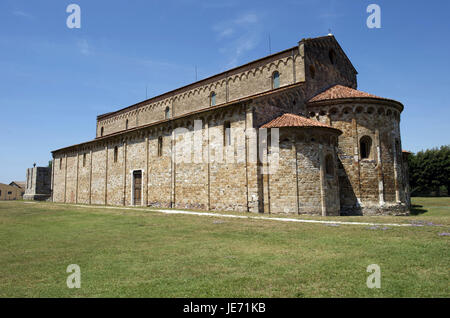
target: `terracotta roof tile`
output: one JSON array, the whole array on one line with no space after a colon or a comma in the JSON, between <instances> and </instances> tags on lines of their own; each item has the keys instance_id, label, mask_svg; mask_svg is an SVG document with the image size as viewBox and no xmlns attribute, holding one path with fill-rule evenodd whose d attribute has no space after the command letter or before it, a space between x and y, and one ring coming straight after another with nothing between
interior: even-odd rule
<instances>
[{"instance_id":1,"label":"terracotta roof tile","mask_svg":"<svg viewBox=\"0 0 450 318\"><path fill-rule=\"evenodd\" d=\"M351 98L369 98L386 99L371 94L354 89L344 86L340 85L336 85L319 94L310 99L308 102L316 102L320 101L336 99Z\"/></svg>"},{"instance_id":2,"label":"terracotta roof tile","mask_svg":"<svg viewBox=\"0 0 450 318\"><path fill-rule=\"evenodd\" d=\"M317 121L313 120L297 115L289 113L286 113L261 126L261 128L270 128L293 127L321 127L335 129L335 128Z\"/></svg>"}]
</instances>

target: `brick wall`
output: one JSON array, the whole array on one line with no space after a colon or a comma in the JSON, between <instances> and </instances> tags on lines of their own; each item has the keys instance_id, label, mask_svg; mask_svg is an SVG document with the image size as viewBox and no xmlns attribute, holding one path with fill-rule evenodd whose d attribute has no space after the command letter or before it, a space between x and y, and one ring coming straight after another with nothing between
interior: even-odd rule
<instances>
[{"instance_id":1,"label":"brick wall","mask_svg":"<svg viewBox=\"0 0 450 318\"><path fill-rule=\"evenodd\" d=\"M279 53L109 115L100 116L97 125L97 138L103 126L105 136L122 130L122 133L54 152L53 187L53 200L57 202L70 202L119 205L133 205L133 170L141 170L143 179L142 204L151 206L211 210L228 210L273 213L301 213L336 215L341 211L354 213L388 213L401 210L407 198L399 127L400 111L397 104L387 100L359 99L308 104L311 97L333 85L338 84L356 88L356 71L333 37L324 37L320 39L300 42L299 46ZM263 162L255 160L259 149L252 153L251 142L260 140L258 134L254 129L284 113L294 113L308 116L343 131L341 136L337 136L338 131L317 128L311 129L284 129L279 148L279 165L276 171ZM199 150L184 152L179 149L185 139L195 134L200 136L202 162L192 162ZM372 141L369 158L360 158L360 138L368 135ZM210 95L213 90L216 94L216 105L222 104L259 93L269 92L210 110ZM224 147L225 122L231 125L233 143ZM275 70L279 72L281 89L272 92L272 75ZM333 173L326 173L326 157L332 158ZM127 119L129 128L156 123L133 131L125 131ZM171 119L163 122L166 107L170 108ZM200 131L195 130L195 120L202 120ZM180 135L174 135L180 128L186 130ZM84 152L86 156L86 165L81 164ZM162 140L162 151L159 155L159 140ZM223 160L214 160L220 154ZM117 162L114 159L117 146ZM183 117L172 118L189 113Z\"/></svg>"},{"instance_id":2,"label":"brick wall","mask_svg":"<svg viewBox=\"0 0 450 318\"><path fill-rule=\"evenodd\" d=\"M339 162L338 172L339 176L340 200L343 210L351 210L366 214L379 213L385 204L387 210L391 205L406 204L406 194L401 183L404 178L401 155L397 155L396 164L394 164L395 140L399 141L398 149L401 149L401 143L399 127L400 111L397 104L387 101L374 101L364 100L340 103L336 102L325 102L320 105L310 105L308 109L311 116L321 122L328 122L334 127L340 129L343 133L339 138L339 146L338 150ZM366 135L372 140L369 158L361 159L360 139Z\"/></svg>"}]
</instances>

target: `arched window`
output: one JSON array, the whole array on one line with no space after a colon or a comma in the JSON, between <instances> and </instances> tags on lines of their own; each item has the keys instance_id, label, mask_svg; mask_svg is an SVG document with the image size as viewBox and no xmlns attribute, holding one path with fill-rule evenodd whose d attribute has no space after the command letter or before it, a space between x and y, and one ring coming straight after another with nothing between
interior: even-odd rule
<instances>
[{"instance_id":1,"label":"arched window","mask_svg":"<svg viewBox=\"0 0 450 318\"><path fill-rule=\"evenodd\" d=\"M363 136L360 140L360 153L361 159L366 159L370 158L371 154L372 141L370 137L368 136Z\"/></svg>"},{"instance_id":2,"label":"arched window","mask_svg":"<svg viewBox=\"0 0 450 318\"><path fill-rule=\"evenodd\" d=\"M162 156L163 139L162 136L159 136L158 139L158 144L157 153L159 157Z\"/></svg>"},{"instance_id":3,"label":"arched window","mask_svg":"<svg viewBox=\"0 0 450 318\"><path fill-rule=\"evenodd\" d=\"M103 136L104 132L104 127L101 127L100 134L101 138Z\"/></svg>"},{"instance_id":4,"label":"arched window","mask_svg":"<svg viewBox=\"0 0 450 318\"><path fill-rule=\"evenodd\" d=\"M127 130L129 126L129 121L130 120L126 119L125 128Z\"/></svg>"},{"instance_id":5,"label":"arched window","mask_svg":"<svg viewBox=\"0 0 450 318\"><path fill-rule=\"evenodd\" d=\"M165 112L165 119L169 119L170 117L170 107L166 107Z\"/></svg>"},{"instance_id":6,"label":"arched window","mask_svg":"<svg viewBox=\"0 0 450 318\"><path fill-rule=\"evenodd\" d=\"M325 158L325 169L326 175L330 176L334 176L334 163L333 158L331 154L327 154Z\"/></svg>"},{"instance_id":7,"label":"arched window","mask_svg":"<svg viewBox=\"0 0 450 318\"><path fill-rule=\"evenodd\" d=\"M210 104L211 106L215 106L216 104L216 93L214 92L213 91L210 95Z\"/></svg>"},{"instance_id":8,"label":"arched window","mask_svg":"<svg viewBox=\"0 0 450 318\"><path fill-rule=\"evenodd\" d=\"M272 76L272 83L273 89L279 88L280 86L280 75L278 71L275 71Z\"/></svg>"},{"instance_id":9,"label":"arched window","mask_svg":"<svg viewBox=\"0 0 450 318\"><path fill-rule=\"evenodd\" d=\"M60 171L62 168L62 160L64 159L60 158L60 162L59 167Z\"/></svg>"},{"instance_id":10,"label":"arched window","mask_svg":"<svg viewBox=\"0 0 450 318\"><path fill-rule=\"evenodd\" d=\"M83 153L83 167L85 167L86 163L86 153Z\"/></svg>"},{"instance_id":11,"label":"arched window","mask_svg":"<svg viewBox=\"0 0 450 318\"><path fill-rule=\"evenodd\" d=\"M224 124L224 146L232 145L231 144L231 126L229 121L226 121Z\"/></svg>"},{"instance_id":12,"label":"arched window","mask_svg":"<svg viewBox=\"0 0 450 318\"><path fill-rule=\"evenodd\" d=\"M114 148L114 163L116 163L118 159L118 148L116 145Z\"/></svg>"}]
</instances>

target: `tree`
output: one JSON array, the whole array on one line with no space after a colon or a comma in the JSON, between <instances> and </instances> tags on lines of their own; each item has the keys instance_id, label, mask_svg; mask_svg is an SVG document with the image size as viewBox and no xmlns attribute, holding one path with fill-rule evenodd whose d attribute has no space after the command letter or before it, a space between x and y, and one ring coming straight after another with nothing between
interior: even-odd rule
<instances>
[{"instance_id":1,"label":"tree","mask_svg":"<svg viewBox=\"0 0 450 318\"><path fill-rule=\"evenodd\" d=\"M446 145L439 148L428 149L424 151L421 151L416 154L411 154L408 158L409 172L411 191L411 195L438 195L436 196L447 195L450 188L450 146Z\"/></svg>"}]
</instances>

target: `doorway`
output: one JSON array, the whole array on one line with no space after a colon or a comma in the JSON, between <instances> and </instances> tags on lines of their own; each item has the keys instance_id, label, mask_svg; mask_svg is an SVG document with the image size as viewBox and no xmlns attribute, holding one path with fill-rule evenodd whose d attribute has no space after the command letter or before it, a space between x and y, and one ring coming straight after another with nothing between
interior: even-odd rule
<instances>
[{"instance_id":1,"label":"doorway","mask_svg":"<svg viewBox=\"0 0 450 318\"><path fill-rule=\"evenodd\" d=\"M136 171L133 171L133 205L137 206L142 204L142 171L140 170Z\"/></svg>"}]
</instances>

